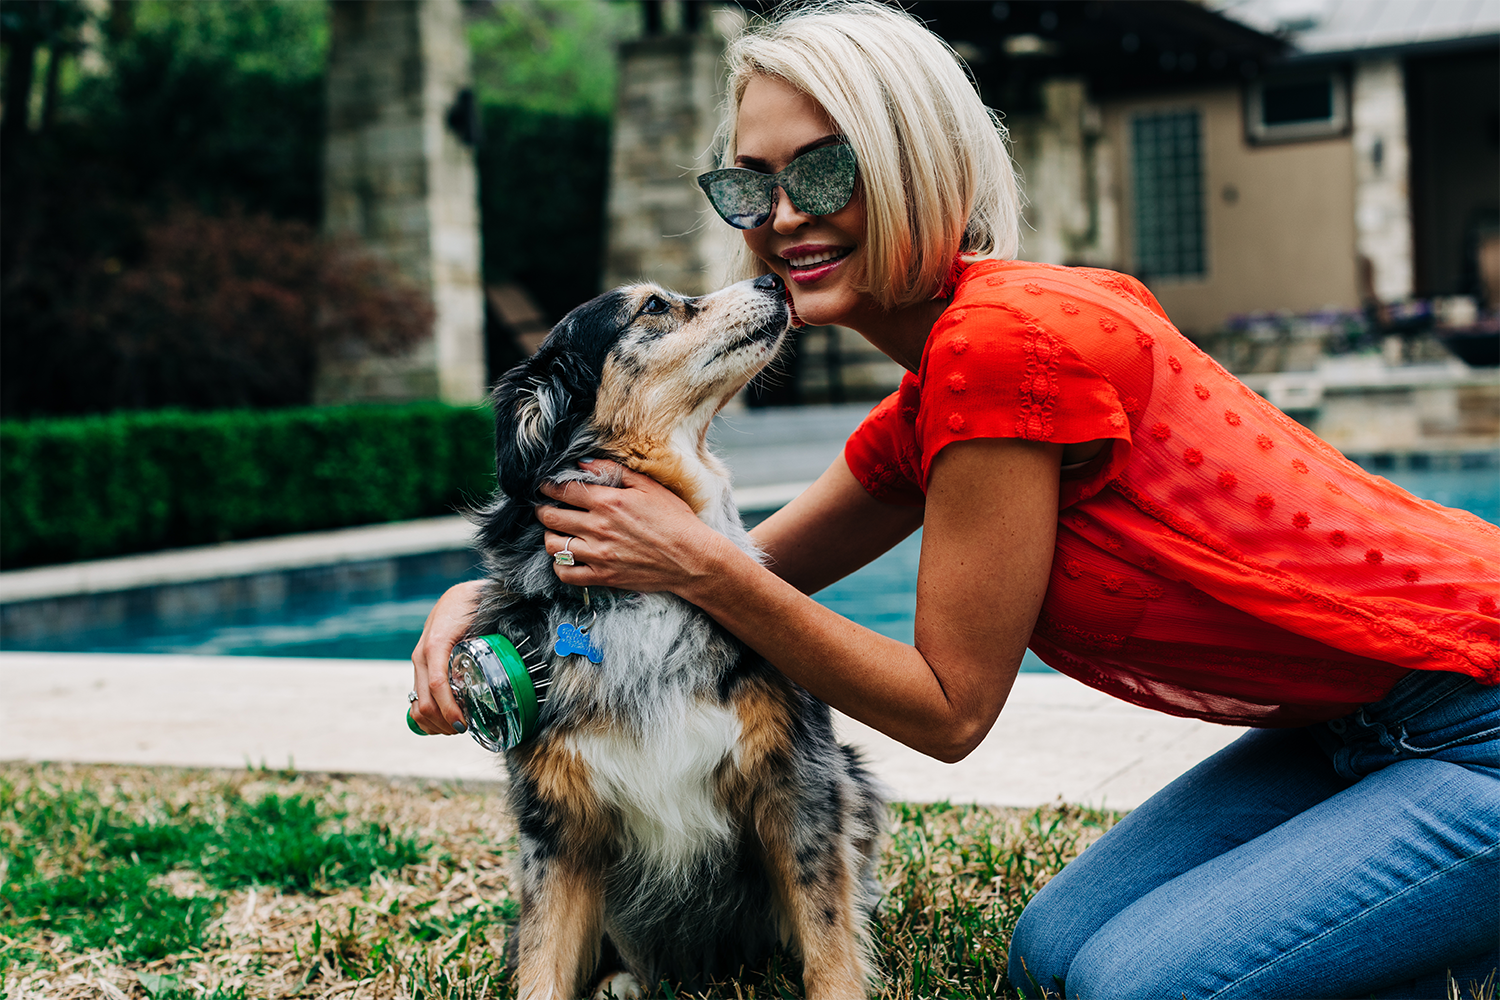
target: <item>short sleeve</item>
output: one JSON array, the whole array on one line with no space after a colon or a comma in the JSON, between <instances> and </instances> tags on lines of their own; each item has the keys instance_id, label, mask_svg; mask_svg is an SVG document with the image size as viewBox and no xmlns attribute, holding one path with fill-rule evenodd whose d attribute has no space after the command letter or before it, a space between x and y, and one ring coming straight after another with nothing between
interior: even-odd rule
<instances>
[{"instance_id":1,"label":"short sleeve","mask_svg":"<svg viewBox=\"0 0 1500 1000\"><path fill-rule=\"evenodd\" d=\"M1012 307L1000 297L961 296L940 320L929 340L922 370L921 405L915 432L921 457L919 484L925 489L932 464L941 449L956 441L1001 438L1069 444L1101 440L1112 441L1107 458L1089 464L1081 478L1063 478L1060 500L1063 507L1094 495L1126 466L1131 450L1130 417L1112 381L1081 357L1068 340L1027 311Z\"/></svg>"},{"instance_id":2,"label":"short sleeve","mask_svg":"<svg viewBox=\"0 0 1500 1000\"><path fill-rule=\"evenodd\" d=\"M915 421L918 399L918 389L915 377L909 374L904 378L901 388L876 406L847 441L844 451L845 460L854 476L873 498L894 505L922 507L925 503L925 494L916 481L916 460Z\"/></svg>"}]
</instances>

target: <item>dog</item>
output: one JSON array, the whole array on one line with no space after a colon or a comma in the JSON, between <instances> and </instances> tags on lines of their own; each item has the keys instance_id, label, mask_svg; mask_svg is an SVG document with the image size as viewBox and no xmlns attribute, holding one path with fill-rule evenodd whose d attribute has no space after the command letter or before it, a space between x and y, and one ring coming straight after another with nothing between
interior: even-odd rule
<instances>
[{"instance_id":1,"label":"dog","mask_svg":"<svg viewBox=\"0 0 1500 1000\"><path fill-rule=\"evenodd\" d=\"M511 808L520 831L515 873L521 907L509 948L521 1000L570 1000L592 981L596 996L635 997L662 979L693 989L765 962L780 944L800 955L807 1000L851 1000L866 996L872 974L867 924L880 896L874 873L884 803L854 751L836 742L828 709L697 609L669 594L584 593L557 580L533 509L542 483L619 483L579 469L582 457L604 457L654 478L747 552L756 552L730 496L729 474L705 443L712 417L775 355L790 321L781 279L767 275L694 299L648 284L615 289L568 313L532 356L504 376L493 394L498 497L477 516L487 578L469 635L499 634L549 650L550 683L533 738L505 752ZM602 658L556 654L552 641L562 623L584 628Z\"/></svg>"},{"instance_id":2,"label":"dog","mask_svg":"<svg viewBox=\"0 0 1500 1000\"><path fill-rule=\"evenodd\" d=\"M582 591L557 580L534 510L545 482L619 483L579 468L580 458L607 458L654 478L687 502L701 519L751 553L757 552L733 503L728 472L705 444L712 417L774 357L790 322L781 279L766 275L703 297L683 297L651 283L617 289L574 309L557 325L535 355L505 374L494 393L499 494L477 517L487 579L469 635L499 634L549 650L551 682L534 737L506 752L510 806L519 825L519 917L510 948L520 998L572 998L593 982L599 995L638 996L664 979L692 988L766 962L779 942L801 956L807 997L864 997L872 975L867 923L880 897L874 869L885 804L856 753L834 737L829 710L701 611L672 595ZM553 641L564 623L585 630L603 659L557 654Z\"/></svg>"}]
</instances>

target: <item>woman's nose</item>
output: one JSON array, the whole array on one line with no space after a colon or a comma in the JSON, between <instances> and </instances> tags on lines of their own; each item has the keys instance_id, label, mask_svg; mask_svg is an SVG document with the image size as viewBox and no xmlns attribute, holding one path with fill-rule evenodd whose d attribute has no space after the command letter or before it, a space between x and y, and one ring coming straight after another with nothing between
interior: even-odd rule
<instances>
[{"instance_id":1,"label":"woman's nose","mask_svg":"<svg viewBox=\"0 0 1500 1000\"><path fill-rule=\"evenodd\" d=\"M772 216L772 225L776 232L785 234L792 232L811 221L815 217L797 208L790 197L781 186L775 188Z\"/></svg>"}]
</instances>

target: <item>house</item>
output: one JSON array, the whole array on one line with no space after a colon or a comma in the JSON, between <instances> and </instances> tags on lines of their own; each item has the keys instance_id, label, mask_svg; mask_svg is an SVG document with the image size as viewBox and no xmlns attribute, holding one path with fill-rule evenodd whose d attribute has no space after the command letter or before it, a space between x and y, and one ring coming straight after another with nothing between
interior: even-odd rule
<instances>
[{"instance_id":1,"label":"house","mask_svg":"<svg viewBox=\"0 0 1500 1000\"><path fill-rule=\"evenodd\" d=\"M970 63L988 101L1005 114L1030 202L1022 255L1035 259L1116 267L1144 279L1184 331L1206 335L1240 313L1356 311L1369 302L1484 294L1480 258L1500 219L1500 0L1218 0L1214 5L1042 2L913 5Z\"/></svg>"}]
</instances>

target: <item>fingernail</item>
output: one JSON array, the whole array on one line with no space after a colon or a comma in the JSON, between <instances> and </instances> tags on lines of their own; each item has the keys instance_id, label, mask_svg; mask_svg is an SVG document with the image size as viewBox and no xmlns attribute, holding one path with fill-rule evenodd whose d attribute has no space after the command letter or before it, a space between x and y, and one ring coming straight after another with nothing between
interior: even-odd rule
<instances>
[{"instance_id":1,"label":"fingernail","mask_svg":"<svg viewBox=\"0 0 1500 1000\"><path fill-rule=\"evenodd\" d=\"M581 464L589 464L594 463L595 459L591 457L584 457L579 460Z\"/></svg>"},{"instance_id":2,"label":"fingernail","mask_svg":"<svg viewBox=\"0 0 1500 1000\"><path fill-rule=\"evenodd\" d=\"M461 735L465 733L467 729L466 725L461 721L455 721L451 724L455 734Z\"/></svg>"}]
</instances>

